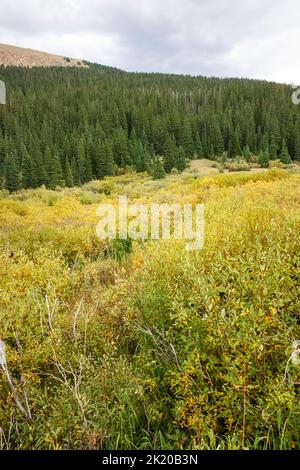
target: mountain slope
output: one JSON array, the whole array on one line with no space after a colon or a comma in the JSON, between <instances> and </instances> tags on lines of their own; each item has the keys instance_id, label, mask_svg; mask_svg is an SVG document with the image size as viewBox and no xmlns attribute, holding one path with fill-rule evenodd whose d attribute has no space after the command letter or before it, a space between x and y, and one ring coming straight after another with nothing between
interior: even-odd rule
<instances>
[{"instance_id":1,"label":"mountain slope","mask_svg":"<svg viewBox=\"0 0 300 470\"><path fill-rule=\"evenodd\" d=\"M243 79L226 79L126 72L96 64L88 64L89 68L63 67L0 67L0 80L5 81L7 92L7 105L0 107L0 189L15 190L43 186L54 189L58 186L76 186L117 173L123 173L130 167L140 172L147 171L155 176L175 170L182 171L190 160L206 158L233 169L232 165L234 158L238 160L239 169L249 167L249 163L257 165L257 160L266 168L270 161L280 158L282 164L290 164L292 160L300 162L300 107L293 105L291 98L293 89L286 85Z\"/></svg>"},{"instance_id":2,"label":"mountain slope","mask_svg":"<svg viewBox=\"0 0 300 470\"><path fill-rule=\"evenodd\" d=\"M22 48L14 46L4 44L0 44L0 65L9 66L15 66L32 68L33 67L50 67L54 66L61 67L76 67L85 68L89 67L82 61L84 60L75 59L47 53L35 50Z\"/></svg>"}]
</instances>

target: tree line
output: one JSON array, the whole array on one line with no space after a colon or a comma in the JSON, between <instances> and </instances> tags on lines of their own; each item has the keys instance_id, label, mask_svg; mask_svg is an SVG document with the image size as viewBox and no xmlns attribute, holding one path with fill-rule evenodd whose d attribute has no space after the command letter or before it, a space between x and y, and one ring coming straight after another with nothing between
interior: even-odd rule
<instances>
[{"instance_id":1,"label":"tree line","mask_svg":"<svg viewBox=\"0 0 300 470\"><path fill-rule=\"evenodd\" d=\"M0 79L6 81L8 105L0 106L0 188L12 191L22 188L72 186L123 172L129 167L139 172L147 171L154 176L159 177L175 168L179 171L183 171L189 159L206 157L215 160L224 160L242 155L247 161L254 154L259 156L259 160L263 166L267 166L270 159L280 158L287 163L293 160L300 160L300 107L292 104L291 98L292 88L286 85L245 79L224 79L157 74L129 73L107 67L90 64L90 69L64 68L32 68L0 67Z\"/></svg>"}]
</instances>

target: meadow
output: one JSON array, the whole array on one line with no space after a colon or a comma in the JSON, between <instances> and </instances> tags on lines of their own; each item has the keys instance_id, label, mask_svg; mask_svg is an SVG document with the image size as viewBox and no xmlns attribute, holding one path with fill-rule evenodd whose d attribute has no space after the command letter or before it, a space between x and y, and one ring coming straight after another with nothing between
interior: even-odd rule
<instances>
[{"instance_id":1,"label":"meadow","mask_svg":"<svg viewBox=\"0 0 300 470\"><path fill-rule=\"evenodd\" d=\"M299 313L300 309L300 175L274 169L261 172L230 174L211 174L196 179L187 173L169 175L165 179L153 181L148 175L131 173L88 183L78 188L49 190L42 188L11 193L0 191L0 358L0 449L299 449L300 423L299 387L300 341ZM96 235L96 209L101 202L114 203L121 193L134 202L205 203L205 242L203 250L191 252L184 250L184 241L100 241Z\"/></svg>"}]
</instances>

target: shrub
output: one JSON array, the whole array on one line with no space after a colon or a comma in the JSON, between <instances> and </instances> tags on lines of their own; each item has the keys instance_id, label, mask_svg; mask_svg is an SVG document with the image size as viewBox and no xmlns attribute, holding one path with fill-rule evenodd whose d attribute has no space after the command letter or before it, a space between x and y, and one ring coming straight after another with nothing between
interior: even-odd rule
<instances>
[{"instance_id":1,"label":"shrub","mask_svg":"<svg viewBox=\"0 0 300 470\"><path fill-rule=\"evenodd\" d=\"M226 169L230 172L244 171L248 171L250 170L250 166L248 162L244 161L234 162L233 160L232 162L228 161L224 163L224 169Z\"/></svg>"},{"instance_id":2,"label":"shrub","mask_svg":"<svg viewBox=\"0 0 300 470\"><path fill-rule=\"evenodd\" d=\"M196 202L204 199L206 219L204 249L198 252L186 252L182 241L151 241L132 244L132 240L99 241L96 236L96 204L82 205L79 198L87 192L97 198L97 191L85 188L66 189L56 194L43 188L0 198L0 322L1 340L5 344L7 368L20 401L25 407L27 398L32 420L28 423L17 405L6 376L0 369L0 448L16 449L299 449L299 316L299 278L300 266L299 217L300 195L299 177L284 170L270 170L265 172L216 175L195 180L190 176L175 176L154 182L144 175L119 176L113 179L116 194L135 194L139 203L153 201Z\"/></svg>"},{"instance_id":3,"label":"shrub","mask_svg":"<svg viewBox=\"0 0 300 470\"><path fill-rule=\"evenodd\" d=\"M125 239L125 240L117 238L111 242L106 250L107 254L117 261L122 261L125 256L132 253L132 240L130 239Z\"/></svg>"},{"instance_id":4,"label":"shrub","mask_svg":"<svg viewBox=\"0 0 300 470\"><path fill-rule=\"evenodd\" d=\"M98 181L100 180L96 180L88 183L84 185L84 189L101 194L110 195L115 192L115 185L113 181L108 181L104 180Z\"/></svg>"},{"instance_id":5,"label":"shrub","mask_svg":"<svg viewBox=\"0 0 300 470\"><path fill-rule=\"evenodd\" d=\"M282 162L281 160L277 159L278 160L274 160L270 161L270 165L269 163L270 168L277 168L284 169L288 168L288 165Z\"/></svg>"}]
</instances>

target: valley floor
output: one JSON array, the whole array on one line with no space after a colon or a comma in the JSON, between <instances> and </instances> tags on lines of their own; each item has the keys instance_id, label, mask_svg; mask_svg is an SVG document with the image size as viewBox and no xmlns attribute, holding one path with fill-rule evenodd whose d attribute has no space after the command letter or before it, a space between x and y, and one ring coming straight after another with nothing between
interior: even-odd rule
<instances>
[{"instance_id":1,"label":"valley floor","mask_svg":"<svg viewBox=\"0 0 300 470\"><path fill-rule=\"evenodd\" d=\"M3 372L0 376L0 446L5 449L299 449L300 421L299 393L300 337L299 317L300 307L300 177L283 170L233 174L215 174L213 170L196 179L188 173L154 181L146 175L131 174L89 183L81 188L53 191L42 189L23 191L10 195L3 191L0 196L0 361ZM101 202L116 204L118 195L126 195L132 203L205 203L205 241L203 250L188 252L181 241L100 241L96 235L96 210Z\"/></svg>"}]
</instances>

